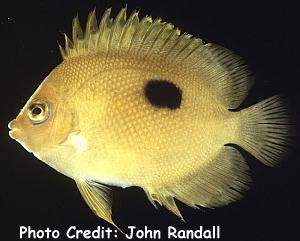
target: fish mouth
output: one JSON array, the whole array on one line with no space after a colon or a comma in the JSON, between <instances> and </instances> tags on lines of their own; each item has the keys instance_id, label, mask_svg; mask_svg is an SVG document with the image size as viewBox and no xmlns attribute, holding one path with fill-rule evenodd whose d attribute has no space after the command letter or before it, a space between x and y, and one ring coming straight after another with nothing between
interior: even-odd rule
<instances>
[{"instance_id":1,"label":"fish mouth","mask_svg":"<svg viewBox=\"0 0 300 241\"><path fill-rule=\"evenodd\" d=\"M14 129L10 131L9 132L9 136L13 139L15 140L22 145L24 149L28 151L30 153L32 153L32 151L27 145L27 144L20 139L18 135L18 129Z\"/></svg>"},{"instance_id":2,"label":"fish mouth","mask_svg":"<svg viewBox=\"0 0 300 241\"><path fill-rule=\"evenodd\" d=\"M21 139L23 138L20 138L20 131L15 125L15 120L12 120L8 125L9 130L10 128L9 135L10 137L15 140L22 145L24 149L28 151L30 153L32 153L32 151Z\"/></svg>"},{"instance_id":3,"label":"fish mouth","mask_svg":"<svg viewBox=\"0 0 300 241\"><path fill-rule=\"evenodd\" d=\"M13 126L15 122L15 120L13 120L8 123L8 127L11 131L13 128Z\"/></svg>"},{"instance_id":4,"label":"fish mouth","mask_svg":"<svg viewBox=\"0 0 300 241\"><path fill-rule=\"evenodd\" d=\"M8 123L8 127L10 131L9 130L9 135L12 139L17 140L16 131L17 133L17 128L15 128L15 121L16 123L15 119L13 120Z\"/></svg>"},{"instance_id":5,"label":"fish mouth","mask_svg":"<svg viewBox=\"0 0 300 241\"><path fill-rule=\"evenodd\" d=\"M9 131L9 135L12 139L17 140L16 131L18 131L14 129Z\"/></svg>"}]
</instances>

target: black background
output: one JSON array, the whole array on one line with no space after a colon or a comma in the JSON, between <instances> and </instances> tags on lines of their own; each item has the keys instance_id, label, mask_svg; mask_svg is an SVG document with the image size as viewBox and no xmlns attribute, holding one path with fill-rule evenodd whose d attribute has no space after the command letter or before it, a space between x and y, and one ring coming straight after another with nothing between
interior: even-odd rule
<instances>
[{"instance_id":1,"label":"black background","mask_svg":"<svg viewBox=\"0 0 300 241\"><path fill-rule=\"evenodd\" d=\"M181 29L231 49L243 57L250 66L256 79L256 84L243 106L247 106L274 94L284 93L289 97L295 120L299 112L299 61L298 54L299 44L292 44L300 29L292 11L294 7L285 2L280 4L264 4L251 1L237 5L206 1L101 1L76 0L65 1L53 0L23 1L8 3L1 3L0 14L1 92L0 133L1 148L0 163L1 172L0 213L0 240L18 240L20 225L31 226L36 229L43 229L47 227L58 229L63 233L65 229L73 225L86 229L94 228L98 225L109 226L105 222L93 215L82 199L73 181L47 166L30 154L18 144L8 137L7 123L16 116L21 108L50 70L60 63L61 59L57 46L57 41L62 42L64 32L70 34L72 18L78 13L83 24L88 14L96 5L99 17L107 7L113 6L113 16L127 3L129 11L141 8L141 16L148 14L173 23ZM138 188L116 189L114 197L114 218L117 224L124 228L130 225L141 227L146 226L164 231L169 224L183 229L198 228L200 224L209 227L216 224L221 226L222 240L283 241L295 241L300 240L298 232L299 220L299 146L299 141L295 140L293 149L280 168L267 168L250 156L244 153L252 169L253 184L251 189L243 200L215 210L195 210L179 203L187 223L183 222L163 208L158 211L150 204L142 190Z\"/></svg>"}]
</instances>

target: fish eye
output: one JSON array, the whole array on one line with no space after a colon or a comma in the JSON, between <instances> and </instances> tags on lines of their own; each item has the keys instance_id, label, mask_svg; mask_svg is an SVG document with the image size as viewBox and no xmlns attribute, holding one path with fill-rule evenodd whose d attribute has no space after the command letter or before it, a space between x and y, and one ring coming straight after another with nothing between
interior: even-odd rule
<instances>
[{"instance_id":1,"label":"fish eye","mask_svg":"<svg viewBox=\"0 0 300 241\"><path fill-rule=\"evenodd\" d=\"M28 109L28 117L32 123L32 124L37 125L35 124L40 124L47 120L49 116L49 107L47 103L39 101L38 101L31 104Z\"/></svg>"}]
</instances>

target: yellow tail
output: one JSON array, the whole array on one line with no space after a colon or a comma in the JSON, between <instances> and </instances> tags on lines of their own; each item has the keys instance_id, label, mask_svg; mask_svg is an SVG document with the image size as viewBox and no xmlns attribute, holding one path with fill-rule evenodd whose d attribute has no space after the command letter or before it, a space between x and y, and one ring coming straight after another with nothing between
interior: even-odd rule
<instances>
[{"instance_id":1,"label":"yellow tail","mask_svg":"<svg viewBox=\"0 0 300 241\"><path fill-rule=\"evenodd\" d=\"M241 129L238 144L263 163L269 166L275 166L282 157L287 151L287 146L289 145L291 137L291 127L289 115L285 101L281 96L277 95L260 102L252 106L241 111Z\"/></svg>"}]
</instances>

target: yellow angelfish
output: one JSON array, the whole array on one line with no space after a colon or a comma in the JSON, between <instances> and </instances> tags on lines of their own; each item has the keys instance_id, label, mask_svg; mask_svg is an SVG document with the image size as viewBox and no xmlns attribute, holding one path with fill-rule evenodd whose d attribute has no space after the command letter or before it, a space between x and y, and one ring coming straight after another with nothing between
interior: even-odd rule
<instances>
[{"instance_id":1,"label":"yellow angelfish","mask_svg":"<svg viewBox=\"0 0 300 241\"><path fill-rule=\"evenodd\" d=\"M243 193L248 187L250 179L247 164L238 150L225 144L237 144L269 167L275 165L285 152L285 147L289 137L289 124L288 115L284 102L280 96L273 96L250 107L239 111L236 110L246 97L252 84L252 76L244 62L229 50L212 43L207 43L189 34L183 34L171 24L147 16L139 20L138 11L133 11L127 19L125 7L114 19L110 17L111 9L107 9L98 26L94 11L90 13L84 33L81 28L77 16L73 21L72 41L65 35L65 48L60 47L63 60L46 78L31 97L16 118L9 125L9 135L35 156L58 171L75 180L80 192L91 209L100 217L112 223L112 192L106 185L111 185L123 187L136 186L143 188L152 203L157 202L182 218L174 199L176 199L192 207L216 207L224 205L241 198Z\"/></svg>"}]
</instances>

